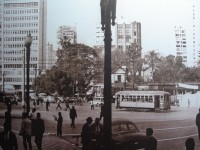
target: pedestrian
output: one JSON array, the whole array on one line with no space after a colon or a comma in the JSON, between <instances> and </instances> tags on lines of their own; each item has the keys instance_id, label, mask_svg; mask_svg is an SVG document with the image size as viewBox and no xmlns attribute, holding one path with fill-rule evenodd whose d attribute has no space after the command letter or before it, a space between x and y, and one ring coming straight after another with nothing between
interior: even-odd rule
<instances>
[{"instance_id":1,"label":"pedestrian","mask_svg":"<svg viewBox=\"0 0 200 150\"><path fill-rule=\"evenodd\" d=\"M100 124L100 118L95 118L95 122L91 125L91 136L93 140L95 143L95 147L93 149L99 150L98 149L100 150L102 145L103 130L103 126L104 125Z\"/></svg>"},{"instance_id":2,"label":"pedestrian","mask_svg":"<svg viewBox=\"0 0 200 150\"><path fill-rule=\"evenodd\" d=\"M75 128L75 118L77 118L77 113L75 107L76 106L72 106L72 109L70 109L70 114L71 124L71 128Z\"/></svg>"},{"instance_id":3,"label":"pedestrian","mask_svg":"<svg viewBox=\"0 0 200 150\"><path fill-rule=\"evenodd\" d=\"M57 104L56 111L59 106L60 110L62 109L61 105L60 107L61 101L60 99L57 99Z\"/></svg>"},{"instance_id":4,"label":"pedestrian","mask_svg":"<svg viewBox=\"0 0 200 150\"><path fill-rule=\"evenodd\" d=\"M188 98L188 109L190 106L190 100Z\"/></svg>"},{"instance_id":5,"label":"pedestrian","mask_svg":"<svg viewBox=\"0 0 200 150\"><path fill-rule=\"evenodd\" d=\"M67 97L65 101L65 106L66 106L65 110L66 112L68 108L70 110L69 102L69 98Z\"/></svg>"},{"instance_id":6,"label":"pedestrian","mask_svg":"<svg viewBox=\"0 0 200 150\"><path fill-rule=\"evenodd\" d=\"M195 150L195 142L193 138L188 138L185 142L185 144L186 150Z\"/></svg>"},{"instance_id":7,"label":"pedestrian","mask_svg":"<svg viewBox=\"0 0 200 150\"><path fill-rule=\"evenodd\" d=\"M50 111L49 110L50 103L48 99L47 98L46 105L46 111Z\"/></svg>"},{"instance_id":8,"label":"pedestrian","mask_svg":"<svg viewBox=\"0 0 200 150\"><path fill-rule=\"evenodd\" d=\"M36 108L36 100L34 98L33 103L33 108Z\"/></svg>"},{"instance_id":9,"label":"pedestrian","mask_svg":"<svg viewBox=\"0 0 200 150\"><path fill-rule=\"evenodd\" d=\"M11 102L10 98L6 97L5 98L5 103L7 107L7 111L11 112Z\"/></svg>"},{"instance_id":10,"label":"pedestrian","mask_svg":"<svg viewBox=\"0 0 200 150\"><path fill-rule=\"evenodd\" d=\"M58 112L58 118L56 119L57 123L57 137L60 137L61 139L62 135L62 128L63 118L61 112Z\"/></svg>"},{"instance_id":11,"label":"pedestrian","mask_svg":"<svg viewBox=\"0 0 200 150\"><path fill-rule=\"evenodd\" d=\"M198 131L198 136L200 141L200 109L199 107L199 112L196 116L196 123Z\"/></svg>"},{"instance_id":12,"label":"pedestrian","mask_svg":"<svg viewBox=\"0 0 200 150\"><path fill-rule=\"evenodd\" d=\"M36 119L36 108L32 108L32 110L29 114L29 119L33 120Z\"/></svg>"},{"instance_id":13,"label":"pedestrian","mask_svg":"<svg viewBox=\"0 0 200 150\"><path fill-rule=\"evenodd\" d=\"M4 131L0 132L0 145L2 149L3 150L18 150L18 145L16 135L12 132L11 128L11 124L5 122L4 125Z\"/></svg>"},{"instance_id":14,"label":"pedestrian","mask_svg":"<svg viewBox=\"0 0 200 150\"><path fill-rule=\"evenodd\" d=\"M90 102L91 106L91 110L95 109L94 108L94 104L93 101L90 101L91 103Z\"/></svg>"},{"instance_id":15,"label":"pedestrian","mask_svg":"<svg viewBox=\"0 0 200 150\"><path fill-rule=\"evenodd\" d=\"M83 125L81 134L82 146L82 150L90 150L91 140L91 127L92 121L93 121L91 117L89 117L86 119L86 123Z\"/></svg>"},{"instance_id":16,"label":"pedestrian","mask_svg":"<svg viewBox=\"0 0 200 150\"><path fill-rule=\"evenodd\" d=\"M145 145L145 150L157 150L157 140L154 136L153 138L153 129L151 128L147 128L146 131L146 135L147 137Z\"/></svg>"},{"instance_id":17,"label":"pedestrian","mask_svg":"<svg viewBox=\"0 0 200 150\"><path fill-rule=\"evenodd\" d=\"M104 117L104 104L101 104L101 107L100 118L101 121L102 117Z\"/></svg>"},{"instance_id":18,"label":"pedestrian","mask_svg":"<svg viewBox=\"0 0 200 150\"><path fill-rule=\"evenodd\" d=\"M35 137L35 142L37 146L38 150L41 150L42 148L42 141L43 135L45 131L45 126L44 121L45 120L41 119L41 115L38 111L37 116L37 117L34 122L34 123L36 127L34 132L36 133L34 133Z\"/></svg>"},{"instance_id":19,"label":"pedestrian","mask_svg":"<svg viewBox=\"0 0 200 150\"><path fill-rule=\"evenodd\" d=\"M5 114L5 123L10 125L11 127L11 112L10 111L6 111Z\"/></svg>"},{"instance_id":20,"label":"pedestrian","mask_svg":"<svg viewBox=\"0 0 200 150\"><path fill-rule=\"evenodd\" d=\"M31 139L32 131L31 133L32 129L32 123L30 119L28 119L28 114L24 112L22 115L22 120L20 132L19 134L22 135L23 141L23 145L25 150L27 150L27 142L28 144L29 150L32 150L32 146Z\"/></svg>"}]
</instances>

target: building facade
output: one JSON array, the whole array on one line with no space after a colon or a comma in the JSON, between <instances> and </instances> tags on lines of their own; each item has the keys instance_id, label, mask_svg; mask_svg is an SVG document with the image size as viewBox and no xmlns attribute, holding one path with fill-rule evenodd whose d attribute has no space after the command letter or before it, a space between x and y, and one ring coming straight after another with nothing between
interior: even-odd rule
<instances>
[{"instance_id":1,"label":"building facade","mask_svg":"<svg viewBox=\"0 0 200 150\"><path fill-rule=\"evenodd\" d=\"M58 38L62 38L63 39L65 37L67 37L67 40L72 44L77 43L77 34L76 27L66 26L60 26L57 32L57 34Z\"/></svg>"},{"instance_id":2,"label":"building facade","mask_svg":"<svg viewBox=\"0 0 200 150\"><path fill-rule=\"evenodd\" d=\"M122 49L126 54L126 52L131 45L132 43L137 44L141 49L141 23L135 21L128 24L116 24L116 36L115 40L116 38L115 44L116 42L116 46L118 49Z\"/></svg>"},{"instance_id":3,"label":"building facade","mask_svg":"<svg viewBox=\"0 0 200 150\"><path fill-rule=\"evenodd\" d=\"M193 48L193 65L197 67L199 67L200 65L199 61L200 63L200 1L198 0L194 0L193 3L193 36L192 40L193 39L192 43L193 45L192 44Z\"/></svg>"},{"instance_id":4,"label":"building facade","mask_svg":"<svg viewBox=\"0 0 200 150\"><path fill-rule=\"evenodd\" d=\"M47 61L46 65L46 69L51 69L56 63L57 58L56 57L56 52L53 48L53 45L49 43L47 45L47 50L46 55L47 53L46 58L46 63Z\"/></svg>"},{"instance_id":5,"label":"building facade","mask_svg":"<svg viewBox=\"0 0 200 150\"><path fill-rule=\"evenodd\" d=\"M185 66L188 66L187 53L187 41L186 34L186 30L185 30L180 26L175 26L175 32L176 48L176 56L178 56L182 57L182 61Z\"/></svg>"},{"instance_id":6,"label":"building facade","mask_svg":"<svg viewBox=\"0 0 200 150\"><path fill-rule=\"evenodd\" d=\"M22 89L23 83L24 85L23 79L26 74L24 70L25 63L26 65L25 58L25 53L26 49L24 45L24 41L28 33L30 32L33 39L31 47L30 56L30 86L34 80L36 74L38 74L46 69L46 26L47 4L46 0L0 0L0 68L1 80L0 85L13 85L17 89Z\"/></svg>"}]
</instances>

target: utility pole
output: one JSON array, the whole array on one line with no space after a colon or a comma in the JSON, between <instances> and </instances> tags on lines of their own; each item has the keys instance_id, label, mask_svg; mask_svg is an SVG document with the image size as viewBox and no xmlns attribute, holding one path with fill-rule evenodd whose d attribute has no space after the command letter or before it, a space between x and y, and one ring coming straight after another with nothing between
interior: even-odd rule
<instances>
[{"instance_id":1,"label":"utility pole","mask_svg":"<svg viewBox=\"0 0 200 150\"><path fill-rule=\"evenodd\" d=\"M35 87L34 85L35 91L35 97L36 95L36 82L37 70L37 65L35 65L35 78L34 83Z\"/></svg>"},{"instance_id":2,"label":"utility pole","mask_svg":"<svg viewBox=\"0 0 200 150\"><path fill-rule=\"evenodd\" d=\"M112 40L111 35L111 19L113 27L115 24L116 4L116 0L101 0L100 4L101 8L101 20L102 28L103 32L105 29L105 34L104 43L105 47L104 64L104 108L103 126L104 128L104 138L103 148L104 150L108 150L112 149L111 144L111 122L112 118L111 109L111 44Z\"/></svg>"}]
</instances>

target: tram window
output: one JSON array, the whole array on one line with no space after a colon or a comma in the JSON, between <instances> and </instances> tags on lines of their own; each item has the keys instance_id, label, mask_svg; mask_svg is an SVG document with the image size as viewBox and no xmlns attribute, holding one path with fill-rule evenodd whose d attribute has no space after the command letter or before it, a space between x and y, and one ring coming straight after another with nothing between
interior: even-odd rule
<instances>
[{"instance_id":1,"label":"tram window","mask_svg":"<svg viewBox=\"0 0 200 150\"><path fill-rule=\"evenodd\" d=\"M145 96L145 102L149 102L148 96Z\"/></svg>"},{"instance_id":2,"label":"tram window","mask_svg":"<svg viewBox=\"0 0 200 150\"><path fill-rule=\"evenodd\" d=\"M133 96L133 102L136 102L136 96Z\"/></svg>"},{"instance_id":3,"label":"tram window","mask_svg":"<svg viewBox=\"0 0 200 150\"><path fill-rule=\"evenodd\" d=\"M149 96L149 102L153 102L153 100L152 96Z\"/></svg>"},{"instance_id":4,"label":"tram window","mask_svg":"<svg viewBox=\"0 0 200 150\"><path fill-rule=\"evenodd\" d=\"M137 96L137 101L140 101L140 96Z\"/></svg>"},{"instance_id":5,"label":"tram window","mask_svg":"<svg viewBox=\"0 0 200 150\"><path fill-rule=\"evenodd\" d=\"M141 96L141 102L144 102L144 96Z\"/></svg>"}]
</instances>

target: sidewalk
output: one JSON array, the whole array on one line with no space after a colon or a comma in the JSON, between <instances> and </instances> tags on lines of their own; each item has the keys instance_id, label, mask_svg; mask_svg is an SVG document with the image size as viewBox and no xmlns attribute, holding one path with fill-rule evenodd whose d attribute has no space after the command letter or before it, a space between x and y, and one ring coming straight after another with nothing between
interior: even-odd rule
<instances>
[{"instance_id":1,"label":"sidewalk","mask_svg":"<svg viewBox=\"0 0 200 150\"><path fill-rule=\"evenodd\" d=\"M76 128L74 129L73 130L70 126L70 122L69 122L65 120L63 123L63 136L62 138L58 138L56 135L56 127L57 123L54 119L52 115L55 114L60 111L52 112L46 112L43 107L40 108L38 108L37 111L40 112L42 117L45 121L45 133L43 139L42 149L45 150L80 150L81 148L80 137L78 142L79 146L75 145L77 141L76 142L76 138L72 138L73 135L76 134L80 134L81 128L82 128L82 124L76 124ZM22 137L18 135L20 129L21 123L22 109L19 108L22 106L18 105L20 106L14 106L11 113L12 119L12 129L15 134L16 134L18 142L18 148L19 150L23 150L24 149L23 146ZM0 131L4 130L3 129L4 118L4 114L6 110L6 108L0 104ZM38 150L34 141L34 137L32 137L32 144L33 150ZM65 123L67 122L68 124Z\"/></svg>"}]
</instances>

